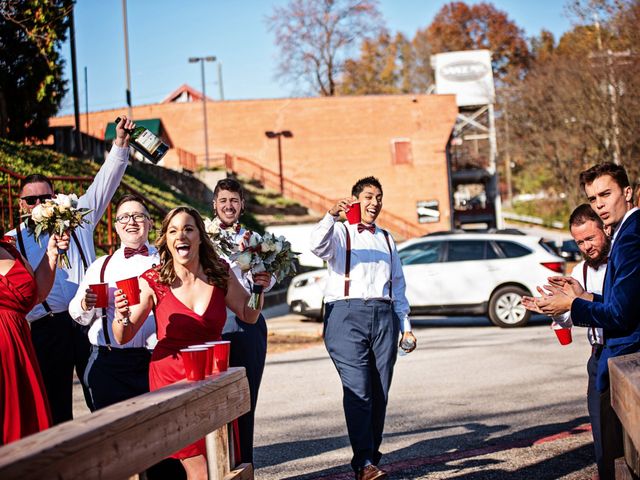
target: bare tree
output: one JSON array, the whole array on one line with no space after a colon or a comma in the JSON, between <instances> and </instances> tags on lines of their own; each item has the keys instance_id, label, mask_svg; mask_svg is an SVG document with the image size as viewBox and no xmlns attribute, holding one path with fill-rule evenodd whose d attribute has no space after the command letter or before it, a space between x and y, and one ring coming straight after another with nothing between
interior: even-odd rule
<instances>
[{"instance_id":1,"label":"bare tree","mask_svg":"<svg viewBox=\"0 0 640 480\"><path fill-rule=\"evenodd\" d=\"M284 7L275 7L271 16L266 19L269 29L275 33L275 40L280 52L279 56L278 77L290 83L304 82L315 92L324 96L332 96L336 94L338 80L344 68L344 62L351 50L362 40L376 35L381 27L381 17L376 0L292 0Z\"/></svg>"}]
</instances>

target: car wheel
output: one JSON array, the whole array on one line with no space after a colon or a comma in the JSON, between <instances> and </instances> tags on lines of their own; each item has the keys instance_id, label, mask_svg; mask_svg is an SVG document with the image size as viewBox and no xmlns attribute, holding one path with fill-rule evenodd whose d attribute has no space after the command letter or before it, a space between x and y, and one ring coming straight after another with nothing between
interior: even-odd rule
<instances>
[{"instance_id":1,"label":"car wheel","mask_svg":"<svg viewBox=\"0 0 640 480\"><path fill-rule=\"evenodd\" d=\"M488 314L491 321L494 325L504 328L522 327L526 324L531 316L531 312L525 309L521 302L523 297L530 294L521 287L511 286L502 287L495 291L490 300Z\"/></svg>"}]
</instances>

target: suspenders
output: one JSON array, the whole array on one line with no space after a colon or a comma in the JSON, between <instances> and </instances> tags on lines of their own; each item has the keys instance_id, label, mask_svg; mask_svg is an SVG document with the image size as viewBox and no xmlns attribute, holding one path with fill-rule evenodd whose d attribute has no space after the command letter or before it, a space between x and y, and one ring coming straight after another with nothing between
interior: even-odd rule
<instances>
[{"instance_id":1,"label":"suspenders","mask_svg":"<svg viewBox=\"0 0 640 480\"><path fill-rule=\"evenodd\" d=\"M584 290L587 291L587 277L588 267L586 263L586 261L583 265L583 282ZM597 340L596 331L595 327L590 327L591 332L594 343Z\"/></svg>"},{"instance_id":2,"label":"suspenders","mask_svg":"<svg viewBox=\"0 0 640 480\"><path fill-rule=\"evenodd\" d=\"M344 296L348 298L350 289L351 249L351 238L347 226L343 223L345 229L346 239L345 266L344 283ZM393 256L388 233L385 229L379 229L383 232L389 250L390 258L390 270L391 272L389 280L389 295L391 300L393 300L392 279L392 264Z\"/></svg>"},{"instance_id":3,"label":"suspenders","mask_svg":"<svg viewBox=\"0 0 640 480\"><path fill-rule=\"evenodd\" d=\"M101 310L101 318L103 330L105 341L107 348L111 349L111 344L110 337L108 332L107 315L107 308L103 307ZM107 265L111 259L113 255L108 255L105 260L101 268L100 275L100 283L104 283L104 276L106 269Z\"/></svg>"},{"instance_id":4,"label":"suspenders","mask_svg":"<svg viewBox=\"0 0 640 480\"><path fill-rule=\"evenodd\" d=\"M28 261L28 257L27 256L23 238L21 226L19 224L16 229L16 234L20 251L24 258ZM71 236L79 251L84 268L85 272L88 267L88 263L85 256L78 238L74 230L71 235ZM41 304L49 316L53 316L54 314L46 300L44 300Z\"/></svg>"}]
</instances>

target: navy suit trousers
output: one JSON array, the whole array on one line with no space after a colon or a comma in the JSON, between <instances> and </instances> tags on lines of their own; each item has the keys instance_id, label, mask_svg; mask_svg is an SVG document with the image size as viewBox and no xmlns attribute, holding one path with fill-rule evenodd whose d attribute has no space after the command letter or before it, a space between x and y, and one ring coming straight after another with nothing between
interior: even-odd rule
<instances>
[{"instance_id":1,"label":"navy suit trousers","mask_svg":"<svg viewBox=\"0 0 640 480\"><path fill-rule=\"evenodd\" d=\"M94 411L145 393L149 392L149 367L151 352L145 348L111 348L93 346L85 374L85 382L88 386L91 395Z\"/></svg>"},{"instance_id":2,"label":"navy suit trousers","mask_svg":"<svg viewBox=\"0 0 640 480\"><path fill-rule=\"evenodd\" d=\"M249 324L239 319L234 315L229 315L222 332L222 339L231 341L230 358L230 366L236 367L240 366L245 368L249 385L251 410L238 419L241 459L242 463L253 463L253 448L255 413L259 390L265 365L267 346L267 327L265 317L261 313L256 324Z\"/></svg>"},{"instance_id":3,"label":"navy suit trousers","mask_svg":"<svg viewBox=\"0 0 640 480\"><path fill-rule=\"evenodd\" d=\"M351 465L355 472L368 462L378 464L382 456L379 450L382 440L389 390L397 354L397 346L399 331L399 324L390 301L350 299L328 303L325 309L324 338L326 347L340 377L343 387L343 406L349 437L353 452Z\"/></svg>"}]
</instances>

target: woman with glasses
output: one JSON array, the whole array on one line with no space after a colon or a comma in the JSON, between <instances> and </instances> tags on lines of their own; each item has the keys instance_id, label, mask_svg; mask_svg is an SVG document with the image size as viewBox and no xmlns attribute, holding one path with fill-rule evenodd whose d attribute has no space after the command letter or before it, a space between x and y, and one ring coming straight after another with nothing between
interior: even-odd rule
<instances>
[{"instance_id":1,"label":"woman with glasses","mask_svg":"<svg viewBox=\"0 0 640 480\"><path fill-rule=\"evenodd\" d=\"M35 304L45 298L50 290L55 276L58 251L68 249L69 238L66 234L62 236L55 235L50 238L44 255L35 272L11 243L0 240L0 418L2 422L1 446L47 428L51 425L51 416L42 378L31 338L29 326L26 320L26 315ZM5 234L0 227L0 238Z\"/></svg>"},{"instance_id":2,"label":"woman with glasses","mask_svg":"<svg viewBox=\"0 0 640 480\"><path fill-rule=\"evenodd\" d=\"M254 324L259 316L261 307L255 310L248 307L249 295L234 275L229 273L229 265L218 257L207 234L200 214L191 207L181 206L170 211L163 221L160 235L156 243L160 257L160 265L143 273L140 279L140 304L128 305L126 295L120 291L116 291L116 315L112 325L116 341L123 343L130 341L140 329L151 311L155 311L158 341L151 359L149 378L151 391L187 378L180 352L182 348L208 341L219 340L226 320L226 307L230 308L242 321ZM201 439L177 452L173 457L181 460L189 479L206 479L205 441ZM254 275L254 282L265 287L269 285L270 275L265 273Z\"/></svg>"}]
</instances>

